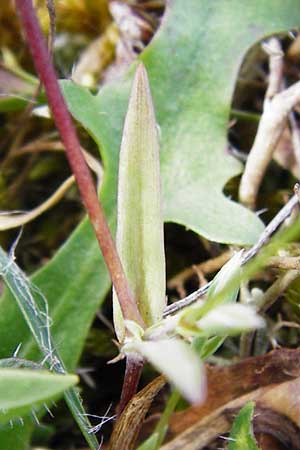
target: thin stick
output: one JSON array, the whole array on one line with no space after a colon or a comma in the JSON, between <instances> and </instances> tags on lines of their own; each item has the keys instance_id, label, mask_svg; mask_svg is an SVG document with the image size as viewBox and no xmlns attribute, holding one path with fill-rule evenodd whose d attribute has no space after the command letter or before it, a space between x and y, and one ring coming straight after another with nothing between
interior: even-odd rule
<instances>
[{"instance_id":1,"label":"thin stick","mask_svg":"<svg viewBox=\"0 0 300 450\"><path fill-rule=\"evenodd\" d=\"M239 192L239 196L242 203L254 209L257 195L263 177L286 123L287 116L291 110L300 100L300 82L295 83L294 85L283 91L276 94L280 88L282 79L282 72L283 56L279 41L272 39L266 47L270 55L270 72L269 87L266 94L263 112L253 146L249 154L241 181Z\"/></svg>"},{"instance_id":2,"label":"thin stick","mask_svg":"<svg viewBox=\"0 0 300 450\"><path fill-rule=\"evenodd\" d=\"M271 257L267 263L267 266L271 268L281 269L286 270L300 270L300 256L273 256L275 257Z\"/></svg>"},{"instance_id":3,"label":"thin stick","mask_svg":"<svg viewBox=\"0 0 300 450\"><path fill-rule=\"evenodd\" d=\"M289 270L279 277L267 290L264 294L261 305L260 311L265 312L272 306L281 295L285 292L288 287L294 280L298 278L300 274L300 270Z\"/></svg>"},{"instance_id":4,"label":"thin stick","mask_svg":"<svg viewBox=\"0 0 300 450\"><path fill-rule=\"evenodd\" d=\"M105 218L103 210L98 198L92 178L82 153L77 135L65 102L60 90L53 65L42 34L31 0L16 0L16 4L23 26L36 69L44 86L54 119L66 149L66 153L77 183L82 200L87 211L98 241L115 289L117 294L124 317L135 321L143 326L143 322L124 273L115 245Z\"/></svg>"},{"instance_id":5,"label":"thin stick","mask_svg":"<svg viewBox=\"0 0 300 450\"><path fill-rule=\"evenodd\" d=\"M207 292L211 284L211 282L207 283L207 284L183 299L179 300L172 304L168 306L164 309L163 317L165 317L178 311L190 305L196 301L202 298Z\"/></svg>"},{"instance_id":6,"label":"thin stick","mask_svg":"<svg viewBox=\"0 0 300 450\"><path fill-rule=\"evenodd\" d=\"M254 256L255 256L265 243L269 241L270 237L280 226L291 214L294 208L298 205L299 201L297 195L294 195L288 202L277 214L267 226L264 230L260 237L258 241L254 246L244 253L242 260L242 264L244 264L248 261Z\"/></svg>"},{"instance_id":7,"label":"thin stick","mask_svg":"<svg viewBox=\"0 0 300 450\"><path fill-rule=\"evenodd\" d=\"M297 177L300 178L300 136L299 129L295 116L295 114L292 110L288 116L290 125L292 142L293 144L293 148L295 159L297 163Z\"/></svg>"},{"instance_id":8,"label":"thin stick","mask_svg":"<svg viewBox=\"0 0 300 450\"><path fill-rule=\"evenodd\" d=\"M232 255L232 251L228 250L223 253L222 254L193 266L187 268L177 274L168 281L168 289L176 289L180 286L189 278L195 274L198 270L204 274L204 275L216 271L221 267L229 260Z\"/></svg>"},{"instance_id":9,"label":"thin stick","mask_svg":"<svg viewBox=\"0 0 300 450\"><path fill-rule=\"evenodd\" d=\"M265 103L264 108L267 107L267 102L271 100L281 89L281 87L283 76L283 60L284 54L282 50L280 42L277 38L273 37L263 44L262 46L265 51L269 56L269 78L268 87L265 96Z\"/></svg>"},{"instance_id":10,"label":"thin stick","mask_svg":"<svg viewBox=\"0 0 300 450\"><path fill-rule=\"evenodd\" d=\"M48 13L49 17L49 23L50 21L49 27L48 46L50 54L52 55L54 46L56 27L56 14L54 2L53 0L47 0L46 4L47 4Z\"/></svg>"},{"instance_id":11,"label":"thin stick","mask_svg":"<svg viewBox=\"0 0 300 450\"><path fill-rule=\"evenodd\" d=\"M281 209L264 230L256 244L248 250L243 253L242 258L242 266L255 256L258 252L269 240L271 236L290 215L299 202L299 199L297 195L294 195L285 206ZM210 282L199 289L183 299L176 302L166 307L164 311L164 317L165 317L176 312L200 299L205 295L209 288L211 282Z\"/></svg>"}]
</instances>

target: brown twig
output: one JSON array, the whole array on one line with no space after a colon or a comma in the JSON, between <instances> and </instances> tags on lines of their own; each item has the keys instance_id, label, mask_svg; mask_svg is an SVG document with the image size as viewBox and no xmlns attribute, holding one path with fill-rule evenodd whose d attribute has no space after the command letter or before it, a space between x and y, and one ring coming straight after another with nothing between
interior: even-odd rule
<instances>
[{"instance_id":1,"label":"brown twig","mask_svg":"<svg viewBox=\"0 0 300 450\"><path fill-rule=\"evenodd\" d=\"M65 152L65 147L61 141L57 141L49 140L48 137L46 139L42 138L37 139L19 148L15 149L10 155L10 160L17 158L24 155L33 153L54 152ZM103 168L99 160L92 155L88 152L82 147L81 148L86 162L91 170L96 174L97 178L97 191L99 191L102 183L103 173Z\"/></svg>"},{"instance_id":2,"label":"brown twig","mask_svg":"<svg viewBox=\"0 0 300 450\"><path fill-rule=\"evenodd\" d=\"M205 285L186 297L180 300L179 300L172 304L167 306L164 310L163 317L167 317L168 315L173 314L186 307L201 299L207 292L211 283L212 282L210 282Z\"/></svg>"},{"instance_id":3,"label":"brown twig","mask_svg":"<svg viewBox=\"0 0 300 450\"><path fill-rule=\"evenodd\" d=\"M300 273L300 270L289 270L279 277L267 290L264 294L261 304L260 311L264 312L268 310L275 302L285 291L288 287L295 279L299 277Z\"/></svg>"},{"instance_id":4,"label":"brown twig","mask_svg":"<svg viewBox=\"0 0 300 450\"><path fill-rule=\"evenodd\" d=\"M242 259L244 264L257 254L260 249L268 242L271 236L280 226L291 214L295 207L298 205L299 201L298 197L295 194L288 202L277 214L267 226L264 230L259 239L257 243L247 251L244 254Z\"/></svg>"},{"instance_id":5,"label":"brown twig","mask_svg":"<svg viewBox=\"0 0 300 450\"><path fill-rule=\"evenodd\" d=\"M275 95L275 90L280 87L280 78L282 71L279 59L281 58L280 47L278 47L274 55L270 55L270 70L278 72L270 74L270 82L273 84L268 89L263 111L254 143L247 160L244 173L242 177L239 192L240 201L252 208L255 208L256 197L263 177L277 144L286 124L287 118L290 112L300 100L300 82L296 83L287 89ZM273 59L276 58L276 64L272 63Z\"/></svg>"},{"instance_id":6,"label":"brown twig","mask_svg":"<svg viewBox=\"0 0 300 450\"><path fill-rule=\"evenodd\" d=\"M6 199L6 203L9 207L10 206L12 201L17 198L20 198L20 191L24 184L24 183L28 176L34 164L36 159L36 155L31 155L22 168L22 169L14 178L13 182L9 185L7 190L6 193L7 198Z\"/></svg>"},{"instance_id":7,"label":"brown twig","mask_svg":"<svg viewBox=\"0 0 300 450\"><path fill-rule=\"evenodd\" d=\"M12 159L17 158L26 154L53 151L63 151L65 150L63 145L61 141L55 141L42 138L40 140L40 138L25 144L15 149L14 150L10 155L10 159Z\"/></svg>"},{"instance_id":8,"label":"brown twig","mask_svg":"<svg viewBox=\"0 0 300 450\"><path fill-rule=\"evenodd\" d=\"M267 266L271 268L281 269L286 270L300 270L300 256L273 256L275 257L271 257L267 263Z\"/></svg>"},{"instance_id":9,"label":"brown twig","mask_svg":"<svg viewBox=\"0 0 300 450\"><path fill-rule=\"evenodd\" d=\"M294 111L290 112L288 117L291 131L291 138L292 140L293 148L295 159L297 163L297 175L299 179L300 177L300 137L299 128L295 117L295 113L293 112Z\"/></svg>"},{"instance_id":10,"label":"brown twig","mask_svg":"<svg viewBox=\"0 0 300 450\"><path fill-rule=\"evenodd\" d=\"M47 2L46 2L49 18L49 22L50 22L49 27L48 46L49 52L52 56L54 46L56 27L56 14L54 2L53 0L47 0Z\"/></svg>"},{"instance_id":11,"label":"brown twig","mask_svg":"<svg viewBox=\"0 0 300 450\"><path fill-rule=\"evenodd\" d=\"M106 221L102 207L98 199L95 187L90 173L82 153L77 135L65 102L61 93L53 65L35 13L33 7L31 0L16 0L16 4L23 26L36 69L44 86L48 99L49 105L52 111L54 119L66 149L66 153L72 170L75 176L79 191L93 227L114 286L117 293L120 304L124 317L135 321L143 326L143 322L125 276L116 248Z\"/></svg>"},{"instance_id":12,"label":"brown twig","mask_svg":"<svg viewBox=\"0 0 300 450\"><path fill-rule=\"evenodd\" d=\"M232 255L232 251L228 250L214 258L208 260L200 263L201 264L194 265L185 269L173 277L168 281L168 289L177 289L181 285L189 278L195 274L198 270L204 274L204 275L210 273L217 271L221 267L229 260Z\"/></svg>"},{"instance_id":13,"label":"brown twig","mask_svg":"<svg viewBox=\"0 0 300 450\"><path fill-rule=\"evenodd\" d=\"M268 87L265 96L265 107L267 107L267 103L281 90L282 81L283 77L283 60L284 54L280 42L277 38L273 37L266 42L262 46L265 51L269 56L269 78Z\"/></svg>"}]
</instances>

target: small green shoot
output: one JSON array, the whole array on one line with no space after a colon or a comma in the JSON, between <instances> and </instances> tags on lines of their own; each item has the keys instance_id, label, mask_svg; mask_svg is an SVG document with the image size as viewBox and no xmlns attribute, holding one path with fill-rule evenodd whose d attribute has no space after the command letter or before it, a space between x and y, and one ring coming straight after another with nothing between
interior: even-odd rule
<instances>
[{"instance_id":1,"label":"small green shoot","mask_svg":"<svg viewBox=\"0 0 300 450\"><path fill-rule=\"evenodd\" d=\"M260 450L257 445L253 432L252 422L255 404L254 402L249 402L240 410L237 416L234 421L230 435L229 439L229 443L228 450Z\"/></svg>"}]
</instances>

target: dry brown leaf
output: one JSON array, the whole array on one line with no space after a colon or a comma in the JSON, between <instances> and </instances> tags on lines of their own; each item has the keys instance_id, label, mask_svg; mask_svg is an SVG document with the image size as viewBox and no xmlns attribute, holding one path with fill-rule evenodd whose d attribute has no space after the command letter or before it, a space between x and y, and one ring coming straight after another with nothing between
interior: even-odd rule
<instances>
[{"instance_id":1,"label":"dry brown leaf","mask_svg":"<svg viewBox=\"0 0 300 450\"><path fill-rule=\"evenodd\" d=\"M284 415L294 422L300 428L300 378L296 378L296 379L288 382L282 383L274 388L270 391L265 393L261 399L260 398L259 404L272 410Z\"/></svg>"},{"instance_id":2,"label":"dry brown leaf","mask_svg":"<svg viewBox=\"0 0 300 450\"><path fill-rule=\"evenodd\" d=\"M154 398L161 389L165 385L166 381L162 375L156 378L137 394L133 397L119 418L114 428L110 441L109 450L132 450L134 446L146 415Z\"/></svg>"},{"instance_id":3,"label":"dry brown leaf","mask_svg":"<svg viewBox=\"0 0 300 450\"><path fill-rule=\"evenodd\" d=\"M203 448L220 436L228 432L230 429L232 422L232 415L226 413L227 411L238 410L248 401L255 400L262 396L264 390L270 388L260 388L232 401L218 409L214 412L195 423L180 434L174 439L161 447L161 450L199 450Z\"/></svg>"},{"instance_id":4,"label":"dry brown leaf","mask_svg":"<svg viewBox=\"0 0 300 450\"><path fill-rule=\"evenodd\" d=\"M248 358L236 364L226 367L207 366L208 391L208 395L205 403L199 407L193 406L184 411L173 414L170 420L170 430L171 434L176 435L180 433L221 406L239 397L260 387L282 382L300 376L300 350L286 349L279 349L262 356Z\"/></svg>"},{"instance_id":5,"label":"dry brown leaf","mask_svg":"<svg viewBox=\"0 0 300 450\"><path fill-rule=\"evenodd\" d=\"M298 395L300 384L300 378L290 381L257 389L228 403L206 417L201 419L176 437L161 448L161 450L201 450L207 446L219 437L229 432L234 418L242 406L249 401L255 401L256 405L254 417L254 431L263 434L271 435L276 441L276 446L272 447L272 450L283 448L291 450L300 450L300 431L299 427L300 417L300 395Z\"/></svg>"},{"instance_id":6,"label":"dry brown leaf","mask_svg":"<svg viewBox=\"0 0 300 450\"><path fill-rule=\"evenodd\" d=\"M208 367L208 396L205 404L199 407L191 407L184 411L172 415L170 422L170 435L174 439L163 446L161 450L199 450L205 447L225 433L229 432L233 420L236 414L245 403L251 400L256 401L256 406L254 422L254 430L260 435L261 449L266 450L279 450L283 448L300 450L300 393L300 350L278 349L266 355L246 359L229 367ZM272 447L269 442L273 442Z\"/></svg>"}]
</instances>

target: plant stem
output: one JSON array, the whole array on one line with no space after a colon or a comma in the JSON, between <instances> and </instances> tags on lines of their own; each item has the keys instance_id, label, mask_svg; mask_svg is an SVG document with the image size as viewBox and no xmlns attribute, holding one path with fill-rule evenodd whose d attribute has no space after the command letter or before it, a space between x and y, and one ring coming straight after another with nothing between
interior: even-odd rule
<instances>
[{"instance_id":1,"label":"plant stem","mask_svg":"<svg viewBox=\"0 0 300 450\"><path fill-rule=\"evenodd\" d=\"M282 294L286 291L290 284L298 278L300 274L300 270L289 270L280 276L279 276L275 282L268 288L264 294L260 308L260 312L266 312L276 301Z\"/></svg>"},{"instance_id":2,"label":"plant stem","mask_svg":"<svg viewBox=\"0 0 300 450\"><path fill-rule=\"evenodd\" d=\"M111 278L118 297L124 318L136 321L143 327L143 322L131 291L128 284L125 274L100 203L96 191L90 172L85 162L77 135L65 102L61 93L54 68L32 4L32 0L16 0L16 6L19 13L36 69L45 88L49 104L57 127L59 131L66 150L67 157L78 186L81 197L92 224Z\"/></svg>"},{"instance_id":3,"label":"plant stem","mask_svg":"<svg viewBox=\"0 0 300 450\"><path fill-rule=\"evenodd\" d=\"M117 414L118 416L122 413L125 408L127 404L136 393L141 374L143 367L144 362L142 358L138 355L134 354L128 354L126 358L126 367L125 374L123 382L122 391L120 402L117 409Z\"/></svg>"}]
</instances>

